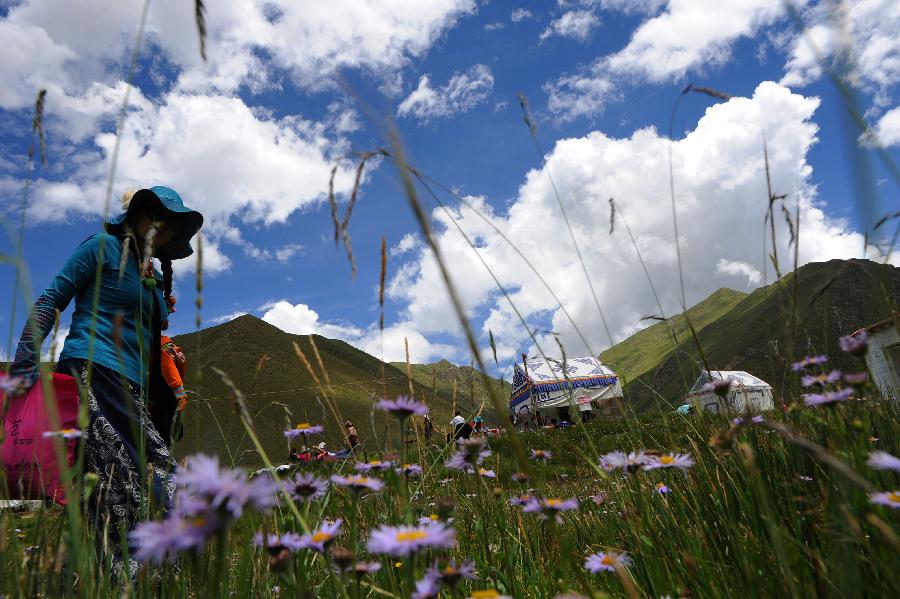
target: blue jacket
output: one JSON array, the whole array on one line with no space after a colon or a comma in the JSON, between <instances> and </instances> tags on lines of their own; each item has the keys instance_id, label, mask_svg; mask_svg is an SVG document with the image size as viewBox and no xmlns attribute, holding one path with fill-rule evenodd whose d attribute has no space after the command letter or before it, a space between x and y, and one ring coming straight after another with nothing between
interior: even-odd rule
<instances>
[{"instance_id":1,"label":"blue jacket","mask_svg":"<svg viewBox=\"0 0 900 599\"><path fill-rule=\"evenodd\" d=\"M105 232L88 237L75 251L36 302L19 343L11 374L36 380L38 357L34 354L35 340L39 344L51 331L55 321L55 310L63 311L74 298L75 309L60 359L75 358L90 359L95 363L119 372L136 385L143 387L147 376L153 333L151 326L155 301L159 307L161 319L167 318L167 309L159 284L154 289L143 284L137 257L130 251L125 267L120 270L123 248L122 240ZM102 244L102 265L99 271L100 284L95 324L92 317L95 285ZM91 347L91 326L94 330L92 352ZM120 313L122 322L117 326L116 319Z\"/></svg>"}]
</instances>

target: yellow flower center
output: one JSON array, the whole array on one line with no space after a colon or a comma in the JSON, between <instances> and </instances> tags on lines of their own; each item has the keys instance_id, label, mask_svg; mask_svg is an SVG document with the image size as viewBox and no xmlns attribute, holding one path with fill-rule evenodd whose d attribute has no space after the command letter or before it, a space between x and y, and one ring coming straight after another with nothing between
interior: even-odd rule
<instances>
[{"instance_id":1,"label":"yellow flower center","mask_svg":"<svg viewBox=\"0 0 900 599\"><path fill-rule=\"evenodd\" d=\"M301 430L303 430L311 428L311 427L310 423L306 422L298 424L297 423L296 429Z\"/></svg>"},{"instance_id":2,"label":"yellow flower center","mask_svg":"<svg viewBox=\"0 0 900 599\"><path fill-rule=\"evenodd\" d=\"M675 459L673 456L667 455L665 455L660 458L660 463L667 465L674 463Z\"/></svg>"},{"instance_id":3,"label":"yellow flower center","mask_svg":"<svg viewBox=\"0 0 900 599\"><path fill-rule=\"evenodd\" d=\"M327 532L321 531L317 531L312 537L312 541L315 543L321 543L330 541L333 537L333 535Z\"/></svg>"},{"instance_id":4,"label":"yellow flower center","mask_svg":"<svg viewBox=\"0 0 900 599\"><path fill-rule=\"evenodd\" d=\"M370 480L368 477L352 476L347 479L350 484L357 485L363 485L367 484Z\"/></svg>"},{"instance_id":5,"label":"yellow flower center","mask_svg":"<svg viewBox=\"0 0 900 599\"><path fill-rule=\"evenodd\" d=\"M433 521L437 521L439 518L440 517L436 514L431 514L427 517Z\"/></svg>"},{"instance_id":6,"label":"yellow flower center","mask_svg":"<svg viewBox=\"0 0 900 599\"><path fill-rule=\"evenodd\" d=\"M900 503L900 492L891 492L893 493L888 493L887 497L888 501L892 502L893 503Z\"/></svg>"},{"instance_id":7,"label":"yellow flower center","mask_svg":"<svg viewBox=\"0 0 900 599\"><path fill-rule=\"evenodd\" d=\"M394 565L394 567L398 569L402 567L402 562L396 562Z\"/></svg>"},{"instance_id":8,"label":"yellow flower center","mask_svg":"<svg viewBox=\"0 0 900 599\"><path fill-rule=\"evenodd\" d=\"M549 507L554 508L561 506L562 502L560 499L547 499L545 504Z\"/></svg>"},{"instance_id":9,"label":"yellow flower center","mask_svg":"<svg viewBox=\"0 0 900 599\"><path fill-rule=\"evenodd\" d=\"M489 599L496 598L500 597L499 593L493 589L478 591L474 591L471 595L473 599Z\"/></svg>"},{"instance_id":10,"label":"yellow flower center","mask_svg":"<svg viewBox=\"0 0 900 599\"><path fill-rule=\"evenodd\" d=\"M379 460L372 460L368 463L371 465L376 466L381 464L382 462Z\"/></svg>"},{"instance_id":11,"label":"yellow flower center","mask_svg":"<svg viewBox=\"0 0 900 599\"><path fill-rule=\"evenodd\" d=\"M657 489L661 489L665 487L665 484L661 482L659 483L657 483L656 487Z\"/></svg>"},{"instance_id":12,"label":"yellow flower center","mask_svg":"<svg viewBox=\"0 0 900 599\"><path fill-rule=\"evenodd\" d=\"M427 537L427 532L420 530L414 530L412 531L400 532L396 534L395 540L399 542L412 542L416 541L421 540Z\"/></svg>"},{"instance_id":13,"label":"yellow flower center","mask_svg":"<svg viewBox=\"0 0 900 599\"><path fill-rule=\"evenodd\" d=\"M602 564L610 566L614 566L615 564L615 560L611 557L608 555L604 555L601 561Z\"/></svg>"},{"instance_id":14,"label":"yellow flower center","mask_svg":"<svg viewBox=\"0 0 900 599\"><path fill-rule=\"evenodd\" d=\"M449 565L447 565L443 570L445 574L450 575L455 573L456 569Z\"/></svg>"},{"instance_id":15,"label":"yellow flower center","mask_svg":"<svg viewBox=\"0 0 900 599\"><path fill-rule=\"evenodd\" d=\"M62 434L69 434L74 433L78 430L77 429L71 428L67 428L65 429L61 429L60 432Z\"/></svg>"}]
</instances>

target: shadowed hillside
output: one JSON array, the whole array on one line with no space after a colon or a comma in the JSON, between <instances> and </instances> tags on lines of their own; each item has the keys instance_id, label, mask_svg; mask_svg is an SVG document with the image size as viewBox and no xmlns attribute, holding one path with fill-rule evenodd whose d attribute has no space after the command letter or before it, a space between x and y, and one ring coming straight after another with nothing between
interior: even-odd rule
<instances>
[{"instance_id":1,"label":"shadowed hillside","mask_svg":"<svg viewBox=\"0 0 900 599\"><path fill-rule=\"evenodd\" d=\"M289 334L253 316L245 315L227 323L174 338L185 351L188 362L188 389L197 393L186 413L186 434L176 449L180 456L200 451L219 455L226 460L253 465L261 463L238 417L238 413L227 388L210 367L215 367L227 373L244 394L262 445L275 463L284 461L289 450L282 431L300 422L325 423L325 438L314 437L314 441L325 440L331 449L342 444L341 430L330 410L316 400L323 397L317 384L295 353L292 342L298 342L321 382L326 383L308 336ZM340 418L354 421L364 447L375 449L379 441L383 443L387 421L382 412L371 413L371 405L385 390L388 397L410 394L408 380L404 373L388 364L384 364L385 389L382 385L382 362L344 342L313 335L331 384L329 396L335 398ZM430 388L415 381L415 397L429 401L433 417L439 426L450 419L450 396L439 393L433 397Z\"/></svg>"},{"instance_id":2,"label":"shadowed hillside","mask_svg":"<svg viewBox=\"0 0 900 599\"><path fill-rule=\"evenodd\" d=\"M853 259L808 264L777 282L746 295L718 317L704 322L699 317L695 323L704 352L712 368L749 371L772 384L777 397L784 397L792 391L798 391L796 378L790 370L790 364L808 354L823 353L831 356L830 367L851 371L860 369L859 364L838 349L838 338L887 317L900 296L900 269L866 260ZM687 385L693 383L698 373L697 362L700 358L696 345L688 335L679 333L680 352L670 346L663 357L657 356L653 365L646 369L647 358L641 358L640 380L629 380L626 389L628 400L638 412L656 408L667 409L680 404ZM633 354L648 356L665 346L659 342L665 323L659 323L608 350L603 356ZM720 290L690 310L690 314L720 294ZM652 337L644 334L653 329L659 329ZM628 353L622 347L631 347Z\"/></svg>"}]
</instances>

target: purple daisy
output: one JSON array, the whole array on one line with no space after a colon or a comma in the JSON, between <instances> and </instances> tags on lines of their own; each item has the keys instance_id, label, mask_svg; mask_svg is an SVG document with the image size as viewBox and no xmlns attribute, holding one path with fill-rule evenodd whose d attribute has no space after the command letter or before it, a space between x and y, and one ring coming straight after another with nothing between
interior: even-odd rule
<instances>
[{"instance_id":1,"label":"purple daisy","mask_svg":"<svg viewBox=\"0 0 900 599\"><path fill-rule=\"evenodd\" d=\"M411 596L412 599L435 599L438 597L440 590L440 586L437 580L427 574L426 573L425 577L415 583L415 589Z\"/></svg>"},{"instance_id":2,"label":"purple daisy","mask_svg":"<svg viewBox=\"0 0 900 599\"><path fill-rule=\"evenodd\" d=\"M636 452L631 452L627 454L621 451L615 451L602 455L600 459L601 467L607 470L621 469L626 473L633 472L648 463L649 459L643 450Z\"/></svg>"},{"instance_id":3,"label":"purple daisy","mask_svg":"<svg viewBox=\"0 0 900 599\"><path fill-rule=\"evenodd\" d=\"M323 554L326 552L326 548L333 542L339 533L342 525L342 520L338 519L333 522L323 521L317 530L312 533L305 534L300 538L299 545L300 548L308 548Z\"/></svg>"},{"instance_id":4,"label":"purple daisy","mask_svg":"<svg viewBox=\"0 0 900 599\"><path fill-rule=\"evenodd\" d=\"M539 460L545 462L552 458L552 452L546 450L536 449L531 449L531 456L530 456L532 460Z\"/></svg>"},{"instance_id":5,"label":"purple daisy","mask_svg":"<svg viewBox=\"0 0 900 599\"><path fill-rule=\"evenodd\" d=\"M315 434L320 434L324 431L324 427L320 425L311 425L308 421L297 425L295 428L284 431L284 436L289 439L291 439L302 435L305 437Z\"/></svg>"},{"instance_id":6,"label":"purple daisy","mask_svg":"<svg viewBox=\"0 0 900 599\"><path fill-rule=\"evenodd\" d=\"M331 481L340 486L348 488L352 491L357 493L365 490L376 491L380 491L384 486L384 482L380 480L363 476L351 476L347 477L332 475Z\"/></svg>"},{"instance_id":7,"label":"purple daisy","mask_svg":"<svg viewBox=\"0 0 900 599\"><path fill-rule=\"evenodd\" d=\"M523 506L535 500L534 496L527 494L522 495L513 497L509 499L509 504L513 506Z\"/></svg>"},{"instance_id":8,"label":"purple daisy","mask_svg":"<svg viewBox=\"0 0 900 599\"><path fill-rule=\"evenodd\" d=\"M891 470L896 472L900 472L900 458L894 456L884 451L878 451L870 453L867 463L870 468L880 470Z\"/></svg>"},{"instance_id":9,"label":"purple daisy","mask_svg":"<svg viewBox=\"0 0 900 599\"><path fill-rule=\"evenodd\" d=\"M383 525L371 531L367 546L370 553L391 555L400 557L408 556L424 548L439 549L452 549L456 544L455 530L443 523L437 522L416 526L400 526L396 527Z\"/></svg>"},{"instance_id":10,"label":"purple daisy","mask_svg":"<svg viewBox=\"0 0 900 599\"><path fill-rule=\"evenodd\" d=\"M235 469L221 468L217 457L211 457L200 453L189 458L186 466L175 473L175 482L181 490L196 501L189 504L191 513L195 515L202 506L198 501L207 503L209 507L236 519L240 517L246 507L263 512L267 511L277 503L276 493L277 485L267 477L259 477L248 481L243 470Z\"/></svg>"},{"instance_id":11,"label":"purple daisy","mask_svg":"<svg viewBox=\"0 0 900 599\"><path fill-rule=\"evenodd\" d=\"M868 346L868 337L866 329L863 329L850 335L840 337L839 342L841 350L856 356L861 356L865 354Z\"/></svg>"},{"instance_id":12,"label":"purple daisy","mask_svg":"<svg viewBox=\"0 0 900 599\"><path fill-rule=\"evenodd\" d=\"M530 513L539 513L543 519L547 519L553 516L557 522L561 521L561 512L578 509L579 503L576 497L564 500L553 498L545 499L533 499L523 506L523 511Z\"/></svg>"},{"instance_id":13,"label":"purple daisy","mask_svg":"<svg viewBox=\"0 0 900 599\"><path fill-rule=\"evenodd\" d=\"M472 580L476 580L475 567L474 562L468 561L458 565L455 559L452 559L442 567L437 563L433 564L426 572L426 577L429 577L439 582L443 585L453 588L463 579Z\"/></svg>"},{"instance_id":14,"label":"purple daisy","mask_svg":"<svg viewBox=\"0 0 900 599\"><path fill-rule=\"evenodd\" d=\"M896 509L900 509L900 490L897 491L873 493L869 495L870 502L874 504L884 505Z\"/></svg>"},{"instance_id":15,"label":"purple daisy","mask_svg":"<svg viewBox=\"0 0 900 599\"><path fill-rule=\"evenodd\" d=\"M386 471L394 467L395 463L391 461L371 460L368 462L363 463L361 462L356 464L356 470L362 472L381 472Z\"/></svg>"},{"instance_id":16,"label":"purple daisy","mask_svg":"<svg viewBox=\"0 0 900 599\"><path fill-rule=\"evenodd\" d=\"M655 492L661 495L663 495L671 492L671 489L661 482L656 484L655 488Z\"/></svg>"},{"instance_id":17,"label":"purple daisy","mask_svg":"<svg viewBox=\"0 0 900 599\"><path fill-rule=\"evenodd\" d=\"M598 573L602 571L614 572L617 567L624 568L631 564L632 560L625 553L607 552L599 552L588 556L585 561L584 568L592 573Z\"/></svg>"},{"instance_id":18,"label":"purple daisy","mask_svg":"<svg viewBox=\"0 0 900 599\"><path fill-rule=\"evenodd\" d=\"M66 440L73 439L77 439L82 437L83 435L82 431L72 428L69 428L56 431L47 431L42 433L42 437L47 438L57 437L61 437Z\"/></svg>"},{"instance_id":19,"label":"purple daisy","mask_svg":"<svg viewBox=\"0 0 900 599\"><path fill-rule=\"evenodd\" d=\"M490 470L482 468L479 468L478 472L481 477L485 478L489 478L493 479L497 477L497 476L494 470Z\"/></svg>"},{"instance_id":20,"label":"purple daisy","mask_svg":"<svg viewBox=\"0 0 900 599\"><path fill-rule=\"evenodd\" d=\"M396 467L395 472L398 474L402 474L409 477L413 477L418 476L422 474L423 470L421 466L417 464L404 464L400 467Z\"/></svg>"},{"instance_id":21,"label":"purple daisy","mask_svg":"<svg viewBox=\"0 0 900 599\"><path fill-rule=\"evenodd\" d=\"M528 475L523 472L515 472L510 477L512 481L520 483L527 483L528 479Z\"/></svg>"},{"instance_id":22,"label":"purple daisy","mask_svg":"<svg viewBox=\"0 0 900 599\"><path fill-rule=\"evenodd\" d=\"M714 379L703 386L701 390L704 393L712 392L722 397L727 395L733 382L729 377L728 379Z\"/></svg>"},{"instance_id":23,"label":"purple daisy","mask_svg":"<svg viewBox=\"0 0 900 599\"><path fill-rule=\"evenodd\" d=\"M853 390L849 388L836 391L831 391L820 394L807 394L803 396L805 405L809 407L824 405L830 405L839 402L847 401L853 395Z\"/></svg>"},{"instance_id":24,"label":"purple daisy","mask_svg":"<svg viewBox=\"0 0 900 599\"><path fill-rule=\"evenodd\" d=\"M267 547L270 553L285 549L293 553L305 547L302 541L302 537L296 533L288 532L281 535L269 533L263 539L263 534L260 532L253 537L253 545L260 547Z\"/></svg>"},{"instance_id":25,"label":"purple daisy","mask_svg":"<svg viewBox=\"0 0 900 599\"><path fill-rule=\"evenodd\" d=\"M296 501L301 501L308 502L323 497L328 489L329 484L327 480L321 479L310 473L300 473L286 483L290 497Z\"/></svg>"},{"instance_id":26,"label":"purple daisy","mask_svg":"<svg viewBox=\"0 0 900 599\"><path fill-rule=\"evenodd\" d=\"M135 548L134 556L137 561L160 563L167 560L174 560L178 553L192 549L200 549L205 543L207 536L204 530L203 521L195 519L187 520L173 514L164 520L140 522L135 527L128 535L129 541Z\"/></svg>"},{"instance_id":27,"label":"purple daisy","mask_svg":"<svg viewBox=\"0 0 900 599\"><path fill-rule=\"evenodd\" d=\"M643 467L644 470L649 470L661 468L677 468L683 470L692 467L695 463L689 454L672 453L663 455L658 457L652 456Z\"/></svg>"},{"instance_id":28,"label":"purple daisy","mask_svg":"<svg viewBox=\"0 0 900 599\"><path fill-rule=\"evenodd\" d=\"M429 408L424 404L406 396L399 396L394 400L381 399L376 403L376 407L381 410L388 412L402 419L406 418L413 415L423 416L429 413Z\"/></svg>"},{"instance_id":29,"label":"purple daisy","mask_svg":"<svg viewBox=\"0 0 900 599\"><path fill-rule=\"evenodd\" d=\"M361 576L374 573L380 570L382 566L380 562L357 562L354 566L350 566L347 571L350 571L361 577Z\"/></svg>"},{"instance_id":30,"label":"purple daisy","mask_svg":"<svg viewBox=\"0 0 900 599\"><path fill-rule=\"evenodd\" d=\"M805 375L801 377L801 385L804 387L810 387L814 385L818 385L823 386L827 384L834 383L840 380L842 376L841 370L833 370L827 374L823 373L818 375Z\"/></svg>"},{"instance_id":31,"label":"purple daisy","mask_svg":"<svg viewBox=\"0 0 900 599\"><path fill-rule=\"evenodd\" d=\"M757 424L761 424L764 422L764 418L760 415L756 415L751 417L750 422ZM736 427L745 423L745 419L741 417L737 417L732 420L732 422Z\"/></svg>"},{"instance_id":32,"label":"purple daisy","mask_svg":"<svg viewBox=\"0 0 900 599\"><path fill-rule=\"evenodd\" d=\"M814 356L807 356L802 360L796 363L792 364L792 369L794 372L798 372L804 369L809 366L814 365L821 364L827 361L828 357L825 355L816 355Z\"/></svg>"},{"instance_id":33,"label":"purple daisy","mask_svg":"<svg viewBox=\"0 0 900 599\"><path fill-rule=\"evenodd\" d=\"M850 373L845 374L844 379L848 384L855 385L862 385L866 383L868 379L868 372L864 372Z\"/></svg>"}]
</instances>

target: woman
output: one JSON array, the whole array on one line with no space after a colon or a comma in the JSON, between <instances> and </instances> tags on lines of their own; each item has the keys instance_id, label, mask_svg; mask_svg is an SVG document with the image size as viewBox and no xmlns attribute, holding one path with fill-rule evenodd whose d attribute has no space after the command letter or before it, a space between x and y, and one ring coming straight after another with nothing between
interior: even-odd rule
<instances>
[{"instance_id":1,"label":"woman","mask_svg":"<svg viewBox=\"0 0 900 599\"><path fill-rule=\"evenodd\" d=\"M357 430L350 420L345 422L346 433L348 445L351 452L354 450L358 443L358 435Z\"/></svg>"},{"instance_id":2,"label":"woman","mask_svg":"<svg viewBox=\"0 0 900 599\"><path fill-rule=\"evenodd\" d=\"M171 295L172 260L184 258L193 253L189 241L202 227L203 215L185 207L178 193L167 187L160 186L140 190L123 198L124 212L105 223L105 232L88 237L75 251L36 302L20 339L11 373L32 384L39 379L38 364L41 344L54 325L56 310L63 311L74 298L76 306L56 371L74 376L82 382L89 413L89 425L84 434L86 472L97 475L97 486L91 495L87 514L91 528L97 532L98 548L109 546L115 575L122 569L120 527L127 531L147 513L145 482L152 467L154 500L164 507L172 503L174 491L173 477L175 465L167 444L177 401L160 374L160 322L167 317L165 297ZM151 256L159 259L162 267L162 291L155 277L145 277ZM133 563L126 574L133 578L138 565Z\"/></svg>"}]
</instances>

